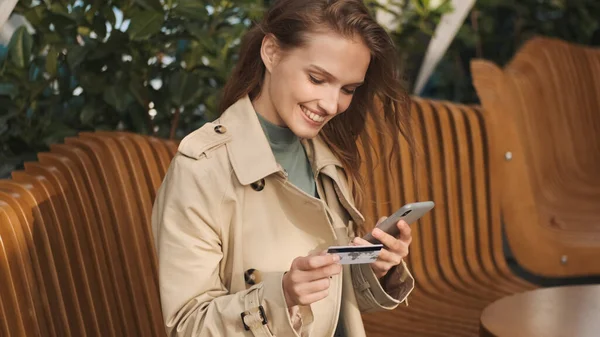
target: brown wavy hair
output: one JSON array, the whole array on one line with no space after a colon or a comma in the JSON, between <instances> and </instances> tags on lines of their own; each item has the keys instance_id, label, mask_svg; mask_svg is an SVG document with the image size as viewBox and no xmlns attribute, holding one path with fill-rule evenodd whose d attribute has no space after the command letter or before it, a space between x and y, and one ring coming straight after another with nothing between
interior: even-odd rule
<instances>
[{"instance_id":1,"label":"brown wavy hair","mask_svg":"<svg viewBox=\"0 0 600 337\"><path fill-rule=\"evenodd\" d=\"M393 42L385 30L373 19L364 3L360 0L276 0L261 21L250 29L242 41L239 60L223 90L220 105L220 113L248 94L252 100L260 94L265 74L265 67L260 56L262 41L266 34L271 34L278 40L280 49L287 50L304 46L307 42L306 33L332 31L349 38L361 37L371 52L371 61L366 74L364 84L357 89L348 109L328 122L319 134L340 160L344 166L357 206L361 206L364 192L361 177L359 171L362 159L358 149L358 140L370 143L364 130L368 116L375 121L374 125L385 125L384 130L378 130L394 138L400 132L414 152L414 139L411 126L410 107L410 98L403 88L400 68L396 51ZM392 153L397 152L398 142L393 142L395 148Z\"/></svg>"}]
</instances>

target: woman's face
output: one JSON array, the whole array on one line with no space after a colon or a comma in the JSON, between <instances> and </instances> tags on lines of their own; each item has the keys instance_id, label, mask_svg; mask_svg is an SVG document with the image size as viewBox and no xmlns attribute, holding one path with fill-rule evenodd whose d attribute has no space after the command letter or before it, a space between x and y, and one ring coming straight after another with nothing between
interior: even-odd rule
<instances>
[{"instance_id":1,"label":"woman's face","mask_svg":"<svg viewBox=\"0 0 600 337\"><path fill-rule=\"evenodd\" d=\"M351 103L354 92L363 82L370 62L370 51L361 38L349 39L332 32L308 34L306 46L283 52L278 48L275 39L269 36L264 38L261 55L267 69L261 94L253 103L256 111L272 123L290 128L299 138L313 139L325 124L337 115L345 111Z\"/></svg>"}]
</instances>

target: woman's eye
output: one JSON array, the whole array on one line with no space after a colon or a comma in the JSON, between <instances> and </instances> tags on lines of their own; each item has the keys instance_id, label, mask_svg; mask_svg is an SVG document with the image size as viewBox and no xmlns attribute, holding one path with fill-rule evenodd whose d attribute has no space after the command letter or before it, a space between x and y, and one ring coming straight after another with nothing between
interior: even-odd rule
<instances>
[{"instance_id":1,"label":"woman's eye","mask_svg":"<svg viewBox=\"0 0 600 337\"><path fill-rule=\"evenodd\" d=\"M309 75L309 78L312 83L317 84L321 84L325 82L322 80L320 80L311 75Z\"/></svg>"},{"instance_id":2,"label":"woman's eye","mask_svg":"<svg viewBox=\"0 0 600 337\"><path fill-rule=\"evenodd\" d=\"M352 95L355 93L356 89L349 89L343 88L342 90L345 94Z\"/></svg>"}]
</instances>

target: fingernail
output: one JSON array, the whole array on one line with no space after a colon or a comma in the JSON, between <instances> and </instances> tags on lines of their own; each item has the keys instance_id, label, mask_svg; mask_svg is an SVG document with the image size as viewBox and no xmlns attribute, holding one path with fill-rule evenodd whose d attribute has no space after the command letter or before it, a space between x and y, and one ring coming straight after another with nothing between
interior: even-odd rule
<instances>
[{"instance_id":1,"label":"fingernail","mask_svg":"<svg viewBox=\"0 0 600 337\"><path fill-rule=\"evenodd\" d=\"M340 259L341 258L337 255L333 255L333 258L334 262L338 262Z\"/></svg>"},{"instance_id":2,"label":"fingernail","mask_svg":"<svg viewBox=\"0 0 600 337\"><path fill-rule=\"evenodd\" d=\"M378 235L382 233L382 230L378 228L375 228L373 232L373 234L374 234Z\"/></svg>"}]
</instances>

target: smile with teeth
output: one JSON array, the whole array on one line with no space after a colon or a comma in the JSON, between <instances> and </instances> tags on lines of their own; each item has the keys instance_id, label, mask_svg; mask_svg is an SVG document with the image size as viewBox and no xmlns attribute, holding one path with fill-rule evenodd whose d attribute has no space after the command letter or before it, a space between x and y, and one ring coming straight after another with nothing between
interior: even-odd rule
<instances>
[{"instance_id":1,"label":"smile with teeth","mask_svg":"<svg viewBox=\"0 0 600 337\"><path fill-rule=\"evenodd\" d=\"M306 108L303 106L301 106L301 108L305 115L314 122L321 123L325 121L325 117L318 115L310 111Z\"/></svg>"}]
</instances>

